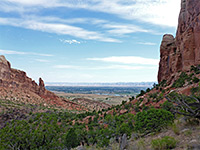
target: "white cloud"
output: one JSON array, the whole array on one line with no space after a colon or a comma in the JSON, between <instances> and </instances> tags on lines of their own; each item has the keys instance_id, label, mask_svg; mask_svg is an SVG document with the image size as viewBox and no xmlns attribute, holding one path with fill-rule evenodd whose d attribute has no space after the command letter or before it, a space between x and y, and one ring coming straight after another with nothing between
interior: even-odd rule
<instances>
[{"instance_id":1,"label":"white cloud","mask_svg":"<svg viewBox=\"0 0 200 150\"><path fill-rule=\"evenodd\" d=\"M96 58L87 58L87 60L98 61L109 62L116 63L129 64L133 64L148 65L158 65L159 61L158 59L153 59L140 57L134 56L110 56L112 57Z\"/></svg>"},{"instance_id":2,"label":"white cloud","mask_svg":"<svg viewBox=\"0 0 200 150\"><path fill-rule=\"evenodd\" d=\"M27 54L24 52L13 51L7 50L0 50L0 54L12 54L23 55Z\"/></svg>"},{"instance_id":3,"label":"white cloud","mask_svg":"<svg viewBox=\"0 0 200 150\"><path fill-rule=\"evenodd\" d=\"M104 23L103 28L106 28L111 29L107 31L112 34L117 34L121 35L126 34L138 32L150 32L152 31L148 30L142 28L138 26L127 24L105 24Z\"/></svg>"},{"instance_id":4,"label":"white cloud","mask_svg":"<svg viewBox=\"0 0 200 150\"><path fill-rule=\"evenodd\" d=\"M17 11L21 12L32 11L35 9L33 8L40 9L47 8L66 7L76 9L85 9L93 11L102 12L110 14L113 14L124 19L133 20L135 19L141 21L162 26L175 27L177 26L178 15L180 8L180 0L125 0L72 0L50 0L52 1L46 0L1 0L0 5L0 10L3 11Z\"/></svg>"},{"instance_id":5,"label":"white cloud","mask_svg":"<svg viewBox=\"0 0 200 150\"><path fill-rule=\"evenodd\" d=\"M99 11L114 14L122 18L130 20L137 20L145 22L162 26L175 27L177 26L178 15L180 10L180 0L129 0L109 0L111 1L103 0L95 0L95 2L91 4L87 4L87 9L89 9L95 11ZM84 0L82 0L83 3Z\"/></svg>"},{"instance_id":6,"label":"white cloud","mask_svg":"<svg viewBox=\"0 0 200 150\"><path fill-rule=\"evenodd\" d=\"M138 44L142 45L146 45L151 46L158 45L156 43L148 42L138 42Z\"/></svg>"},{"instance_id":7,"label":"white cloud","mask_svg":"<svg viewBox=\"0 0 200 150\"><path fill-rule=\"evenodd\" d=\"M61 39L59 40L63 43L74 44L81 44L81 42L73 39L74 40L67 40Z\"/></svg>"},{"instance_id":8,"label":"white cloud","mask_svg":"<svg viewBox=\"0 0 200 150\"><path fill-rule=\"evenodd\" d=\"M71 24L90 24L97 25L107 23L108 21L102 19L94 18L71 18L65 19L53 16L44 16L28 15L24 14L23 17L26 20L33 20L39 22L53 22L62 23L66 24L64 23Z\"/></svg>"},{"instance_id":9,"label":"white cloud","mask_svg":"<svg viewBox=\"0 0 200 150\"><path fill-rule=\"evenodd\" d=\"M66 0L50 0L52 1L44 0L0 0L0 11L11 12L19 12L19 18L0 18L0 25L8 25L18 27L45 32L72 36L76 38L80 38L86 40L93 40L107 42L119 42L117 43L123 42L118 39L120 35L131 34L131 33L140 32L151 33L156 34L156 32L144 28L136 25L130 24L123 24L119 22L111 22L103 19L93 18L61 18L53 16L37 16L39 11L49 8L56 8L63 7L75 9L86 9L91 11L102 12L114 15L131 21L135 20L163 26L173 27L177 26L178 15L180 4L180 0L126 0ZM76 24L87 24L95 26L94 30L100 27L100 30L96 31L90 31L81 27ZM72 43L70 40L66 43ZM150 43L146 43L146 45L151 45Z\"/></svg>"},{"instance_id":10,"label":"white cloud","mask_svg":"<svg viewBox=\"0 0 200 150\"><path fill-rule=\"evenodd\" d=\"M31 55L44 56L49 57L54 55L48 54L37 53L31 52L23 52L19 51L5 50L0 49L0 54L6 55L4 54L11 55Z\"/></svg>"},{"instance_id":11,"label":"white cloud","mask_svg":"<svg viewBox=\"0 0 200 150\"><path fill-rule=\"evenodd\" d=\"M92 31L88 31L81 28L69 25L58 23L49 23L39 22L31 20L27 20L11 18L0 18L0 24L3 25L9 25L19 27L21 27L29 29L41 31L43 32L54 33L62 35L68 35L88 40L94 40L106 42L122 42L116 39L107 37L104 35L100 33Z\"/></svg>"},{"instance_id":12,"label":"white cloud","mask_svg":"<svg viewBox=\"0 0 200 150\"><path fill-rule=\"evenodd\" d=\"M67 19L63 19L56 17L50 17L52 16L46 17L37 16L31 15L33 16L27 16L25 15L24 17L20 19L12 18L1 18L0 16L0 24L5 25L9 25L19 27L46 32L59 34L68 35L88 40L94 40L108 42L116 42L120 43L121 41L117 39L113 38L109 38L108 36L115 36L127 34L138 32L148 32L154 33L154 32L135 25L129 24L122 24L114 22L111 22L104 20L92 18L81 18ZM91 24L101 28L102 31L106 33L103 34L96 31L89 31L82 28L77 27L67 24L74 24L72 23L87 24ZM74 43L78 44L77 42L69 40L65 40L65 42L68 43ZM64 40L62 39L61 39L63 43Z\"/></svg>"},{"instance_id":13,"label":"white cloud","mask_svg":"<svg viewBox=\"0 0 200 150\"><path fill-rule=\"evenodd\" d=\"M30 6L40 6L40 5L44 7L45 7L46 4L46 7L52 7L57 5L57 3L58 5L60 0L50 0L52 1L46 0L2 0L2 2L10 3L13 4L17 5Z\"/></svg>"}]
</instances>

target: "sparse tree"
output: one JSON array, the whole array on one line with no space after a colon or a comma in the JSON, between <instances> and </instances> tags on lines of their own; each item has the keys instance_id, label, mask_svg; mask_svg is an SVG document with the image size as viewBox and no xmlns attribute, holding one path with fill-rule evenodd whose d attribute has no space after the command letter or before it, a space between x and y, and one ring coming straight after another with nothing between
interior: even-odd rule
<instances>
[{"instance_id":1,"label":"sparse tree","mask_svg":"<svg viewBox=\"0 0 200 150\"><path fill-rule=\"evenodd\" d=\"M182 115L196 118L200 119L200 100L197 98L193 96L185 96L177 94L172 94L174 95L170 95L166 96L166 99L170 102L174 103L174 106L172 111L175 113L182 114Z\"/></svg>"}]
</instances>

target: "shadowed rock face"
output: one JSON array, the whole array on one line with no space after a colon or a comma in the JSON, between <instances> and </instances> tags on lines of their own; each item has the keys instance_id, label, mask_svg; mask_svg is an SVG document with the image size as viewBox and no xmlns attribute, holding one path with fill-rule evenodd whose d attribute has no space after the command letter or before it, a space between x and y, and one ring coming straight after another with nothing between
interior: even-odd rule
<instances>
[{"instance_id":1,"label":"shadowed rock face","mask_svg":"<svg viewBox=\"0 0 200 150\"><path fill-rule=\"evenodd\" d=\"M159 82L166 78L169 75L173 72L174 72L176 68L175 67L174 63L176 58L174 54L176 53L176 46L174 37L171 35L167 34L163 36L163 38L160 48L160 62L159 67L158 80Z\"/></svg>"},{"instance_id":2,"label":"shadowed rock face","mask_svg":"<svg viewBox=\"0 0 200 150\"><path fill-rule=\"evenodd\" d=\"M164 35L162 43L160 49L160 60L158 76L158 82L161 82L163 80L167 80L169 84L170 83L177 78L179 70L180 71L189 71L192 65L196 65L200 64L200 1L198 0L182 0L181 3L181 10L179 16L177 33L176 34L176 39L175 37L174 39L172 35Z\"/></svg>"},{"instance_id":3,"label":"shadowed rock face","mask_svg":"<svg viewBox=\"0 0 200 150\"><path fill-rule=\"evenodd\" d=\"M18 70L14 69L12 69L10 64L2 54L0 57L0 87L9 88L11 88L16 89L14 88L21 89L25 89L30 91L34 93L39 95L41 97L47 99L58 99L59 97L55 95L55 94L51 92L46 90L44 84L43 80L40 77L39 81L39 85L33 80L31 78L27 77L26 73L23 71Z\"/></svg>"}]
</instances>

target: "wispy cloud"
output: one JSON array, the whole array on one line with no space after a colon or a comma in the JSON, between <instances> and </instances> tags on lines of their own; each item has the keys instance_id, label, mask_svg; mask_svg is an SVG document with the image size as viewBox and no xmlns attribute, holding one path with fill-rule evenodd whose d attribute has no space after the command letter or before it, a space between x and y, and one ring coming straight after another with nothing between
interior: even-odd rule
<instances>
[{"instance_id":1,"label":"wispy cloud","mask_svg":"<svg viewBox=\"0 0 200 150\"><path fill-rule=\"evenodd\" d=\"M55 22L65 24L88 24L97 25L101 24L108 23L108 21L103 19L93 18L71 18L65 19L53 16L42 16L32 15L28 15L24 14L23 17L26 20L33 20L39 22Z\"/></svg>"},{"instance_id":2,"label":"wispy cloud","mask_svg":"<svg viewBox=\"0 0 200 150\"><path fill-rule=\"evenodd\" d=\"M9 25L19 27L46 32L60 34L65 35L69 35L74 37L81 38L87 40L94 40L106 42L116 42L120 43L123 41L118 40L118 36L137 32L154 33L153 31L145 29L136 25L111 22L106 20L91 18L82 18L64 19L60 19L62 18L48 16L48 17L30 15L32 16L26 16L26 15L22 17L24 18L1 18L0 16L0 24L5 25ZM89 31L79 27L74 26L68 24L74 24L72 23L78 24L76 23L83 24L91 24L99 28L101 28L101 33L98 31ZM74 40L65 40L61 39L63 43L64 42L71 44L73 43L80 44ZM111 36L116 38L110 38L110 36Z\"/></svg>"},{"instance_id":3,"label":"wispy cloud","mask_svg":"<svg viewBox=\"0 0 200 150\"><path fill-rule=\"evenodd\" d=\"M98 61L109 62L116 63L129 64L133 64L148 65L158 65L159 61L158 59L145 58L141 57L133 56L110 56L112 57L96 58L87 58L87 60Z\"/></svg>"},{"instance_id":4,"label":"wispy cloud","mask_svg":"<svg viewBox=\"0 0 200 150\"><path fill-rule=\"evenodd\" d=\"M151 46L158 45L156 43L150 42L138 42L138 44L142 45L146 45Z\"/></svg>"},{"instance_id":5,"label":"wispy cloud","mask_svg":"<svg viewBox=\"0 0 200 150\"><path fill-rule=\"evenodd\" d=\"M62 35L68 35L88 40L94 40L106 42L122 42L118 40L116 39L107 37L104 35L100 33L93 31L88 31L82 28L69 25L65 24L53 23L49 23L39 22L32 20L27 20L11 18L0 18L0 24L3 25L8 25L25 28L35 30L41 31L43 32L54 33Z\"/></svg>"},{"instance_id":6,"label":"wispy cloud","mask_svg":"<svg viewBox=\"0 0 200 150\"><path fill-rule=\"evenodd\" d=\"M81 42L73 39L74 40L67 40L61 39L59 40L63 43L74 44L81 44Z\"/></svg>"},{"instance_id":7,"label":"wispy cloud","mask_svg":"<svg viewBox=\"0 0 200 150\"><path fill-rule=\"evenodd\" d=\"M107 28L109 29L108 32L112 34L117 34L121 35L133 33L138 32L152 32L152 31L144 29L141 27L135 25L125 24L107 24L109 23L105 24L104 23L103 28Z\"/></svg>"},{"instance_id":8,"label":"wispy cloud","mask_svg":"<svg viewBox=\"0 0 200 150\"><path fill-rule=\"evenodd\" d=\"M11 55L31 55L44 56L49 57L54 55L48 54L37 53L31 52L23 52L19 51L5 50L0 49L0 54L6 55L4 54Z\"/></svg>"},{"instance_id":9,"label":"wispy cloud","mask_svg":"<svg viewBox=\"0 0 200 150\"><path fill-rule=\"evenodd\" d=\"M45 8L49 8L64 7L76 9L78 8L81 9L86 9L91 11L102 12L110 14L113 14L124 19L131 20L135 19L141 21L162 26L175 27L177 26L177 21L180 5L180 0L125 0L72 0L50 0L52 1L46 0L1 0L0 5L1 12L2 11L17 11L21 13L22 12L33 11L34 9L39 10Z\"/></svg>"},{"instance_id":10,"label":"wispy cloud","mask_svg":"<svg viewBox=\"0 0 200 150\"><path fill-rule=\"evenodd\" d=\"M49 15L41 16L43 15L38 16L38 12L39 12L45 9L54 8L72 8L73 10L80 9L85 9L90 11L101 12L111 14L124 19L132 21L135 20L163 26L173 27L177 27L177 22L178 14L179 10L180 0L164 0L160 1L150 0L109 0L67 0L69 1L61 0L50 0L52 1L44 0L0 0L0 11L11 12L18 12L20 18L0 18L0 25L7 25L29 29L34 30L62 35L68 35L73 37L82 39L87 40L94 40L96 41L121 43L120 36L140 32L155 34L157 33L145 28L138 25L130 24L125 24L120 21L114 22L102 19L96 18L62 18ZM88 24L94 27L92 31L85 27L81 24ZM69 40L67 43L74 43ZM170 12L168 9L170 6Z\"/></svg>"}]
</instances>

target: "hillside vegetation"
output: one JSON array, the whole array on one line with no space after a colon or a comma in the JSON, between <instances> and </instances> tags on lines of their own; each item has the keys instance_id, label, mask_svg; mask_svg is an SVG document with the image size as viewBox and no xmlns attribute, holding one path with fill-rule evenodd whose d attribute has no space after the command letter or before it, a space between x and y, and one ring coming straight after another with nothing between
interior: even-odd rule
<instances>
[{"instance_id":1,"label":"hillside vegetation","mask_svg":"<svg viewBox=\"0 0 200 150\"><path fill-rule=\"evenodd\" d=\"M183 149L199 147L199 142L200 124L199 117L200 109L199 105L200 97L200 85L195 81L193 86L197 84L197 86L190 89L191 93L191 96L187 96L177 93L182 87L190 84L195 77L191 77L191 81L184 77L184 84L178 88L174 89L168 85L164 81L150 89L141 92L136 98L131 98L127 101L123 101L121 105L114 106L110 108L91 112L71 112L61 109L56 109L52 107L48 107L33 105L22 104L4 100L1 100L1 118L0 141L0 149L68 149L75 148L78 146L87 149L131 149L159 149ZM182 78L183 74L179 77Z\"/></svg>"}]
</instances>

